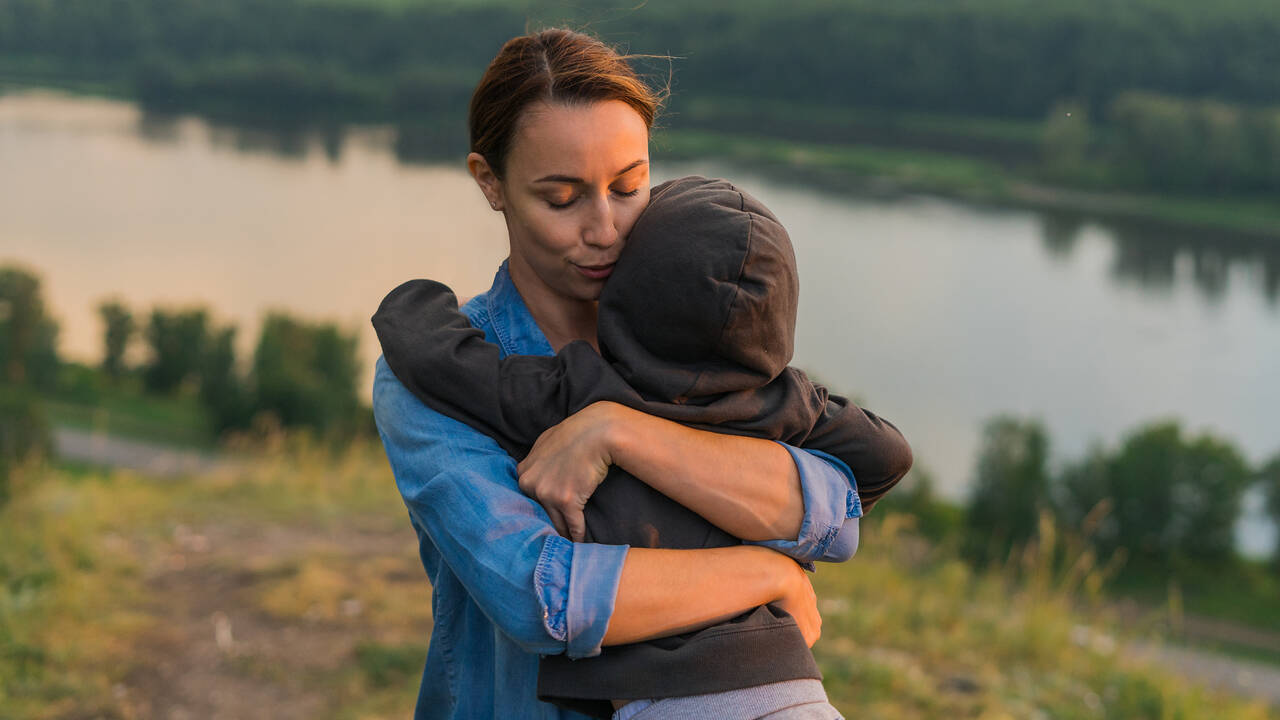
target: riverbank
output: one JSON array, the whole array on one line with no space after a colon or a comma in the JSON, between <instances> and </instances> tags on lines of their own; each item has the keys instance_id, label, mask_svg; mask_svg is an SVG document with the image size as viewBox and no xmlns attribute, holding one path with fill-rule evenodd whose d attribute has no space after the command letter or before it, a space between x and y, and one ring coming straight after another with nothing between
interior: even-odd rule
<instances>
[{"instance_id":1,"label":"riverbank","mask_svg":"<svg viewBox=\"0 0 1280 720\"><path fill-rule=\"evenodd\" d=\"M1106 220L1135 221L1189 231L1214 231L1260 239L1280 240L1280 204L1273 198L1222 198L1090 191L1047 185L998 162L981 156L922 149L829 143L810 143L759 136L691 130L665 130L654 138L657 156L684 159L715 157L763 169L810 185L838 191L843 190L882 195L924 193L980 204L1066 212Z\"/></svg>"},{"instance_id":2,"label":"riverbank","mask_svg":"<svg viewBox=\"0 0 1280 720\"><path fill-rule=\"evenodd\" d=\"M248 463L192 475L177 483L126 472L69 472L53 468L31 470L0 518L0 702L15 719L77 715L148 717L268 714L274 717L403 717L411 711L431 623L429 594L389 468L377 444L358 443L342 451L297 438L274 437ZM902 516L886 514L867 523L857 559L842 566L822 566L814 579L824 616L824 636L815 648L833 701L846 714L891 719L963 716L1164 718L1171 717L1258 720L1280 716L1265 704L1202 688L1127 650L1130 637L1161 645L1153 627L1119 621L1095 595L1099 572L1057 576L1043 560L1051 545L1000 571L977 572L914 534Z\"/></svg>"}]
</instances>

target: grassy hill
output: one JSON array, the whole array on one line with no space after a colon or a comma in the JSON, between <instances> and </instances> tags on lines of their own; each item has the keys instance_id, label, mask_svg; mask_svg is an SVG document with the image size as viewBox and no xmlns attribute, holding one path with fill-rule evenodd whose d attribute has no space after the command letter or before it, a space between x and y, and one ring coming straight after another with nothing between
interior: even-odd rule
<instances>
[{"instance_id":1,"label":"grassy hill","mask_svg":"<svg viewBox=\"0 0 1280 720\"><path fill-rule=\"evenodd\" d=\"M179 481L29 467L19 478L17 496L0 511L0 704L6 718L233 716L368 718L409 716L431 626L430 592L416 555L416 545L380 446L362 443L338 452L301 438L277 438L248 450L221 470ZM816 648L831 698L849 718L1176 718L1257 719L1280 716L1265 706L1222 697L1133 659L1125 644L1141 627L1120 628L1099 600L1107 572L1092 556L1043 527L1041 543L1004 567L980 573L913 534L909 517L888 514L865 523L861 549L852 563L821 567L814 579L824 617L824 635ZM1049 569L1054 552L1072 559L1064 572Z\"/></svg>"}]
</instances>

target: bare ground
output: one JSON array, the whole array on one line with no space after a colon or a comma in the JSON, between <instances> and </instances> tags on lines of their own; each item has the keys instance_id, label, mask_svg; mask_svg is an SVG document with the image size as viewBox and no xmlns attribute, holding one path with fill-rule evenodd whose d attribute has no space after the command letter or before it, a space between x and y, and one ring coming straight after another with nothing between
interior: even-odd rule
<instances>
[{"instance_id":1,"label":"bare ground","mask_svg":"<svg viewBox=\"0 0 1280 720\"><path fill-rule=\"evenodd\" d=\"M429 631L429 611L389 628L369 615L370 603L390 593L429 608L429 589L408 527L310 531L294 528L219 525L200 528L176 528L170 548L156 559L145 580L146 593L139 606L157 621L137 641L125 679L113 690L122 716L143 719L182 719L309 718L328 716L352 683L363 683L354 654L359 643L384 641L426 645ZM317 558L350 584L331 586L321 592L306 584L306 558ZM410 711L418 682L411 672L399 688L391 688L397 704ZM372 563L380 566L375 598L367 576L348 571ZM296 599L296 614L287 608Z\"/></svg>"}]
</instances>

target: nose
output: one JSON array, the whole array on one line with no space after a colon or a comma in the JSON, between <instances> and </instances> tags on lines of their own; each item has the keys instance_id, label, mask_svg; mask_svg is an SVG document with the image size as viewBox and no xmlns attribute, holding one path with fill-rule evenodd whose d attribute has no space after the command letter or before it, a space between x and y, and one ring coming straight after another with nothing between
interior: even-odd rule
<instances>
[{"instance_id":1,"label":"nose","mask_svg":"<svg viewBox=\"0 0 1280 720\"><path fill-rule=\"evenodd\" d=\"M615 214L612 202L607 192L602 196L596 196L591 203L591 211L588 215L582 233L583 241L587 244L602 248L608 248L617 243L620 237L615 223Z\"/></svg>"}]
</instances>

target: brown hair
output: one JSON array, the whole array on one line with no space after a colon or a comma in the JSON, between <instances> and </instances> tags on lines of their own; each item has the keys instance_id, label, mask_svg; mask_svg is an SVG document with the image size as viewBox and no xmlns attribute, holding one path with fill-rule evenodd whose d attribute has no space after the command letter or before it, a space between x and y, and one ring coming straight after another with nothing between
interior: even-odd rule
<instances>
[{"instance_id":1,"label":"brown hair","mask_svg":"<svg viewBox=\"0 0 1280 720\"><path fill-rule=\"evenodd\" d=\"M594 37L566 29L552 28L508 40L489 65L472 95L469 113L470 150L483 156L495 174L501 179L517 125L525 108L538 100L570 104L612 100L624 101L638 112L648 128L652 127L665 95L651 89L628 62L632 56L624 56Z\"/></svg>"}]
</instances>

